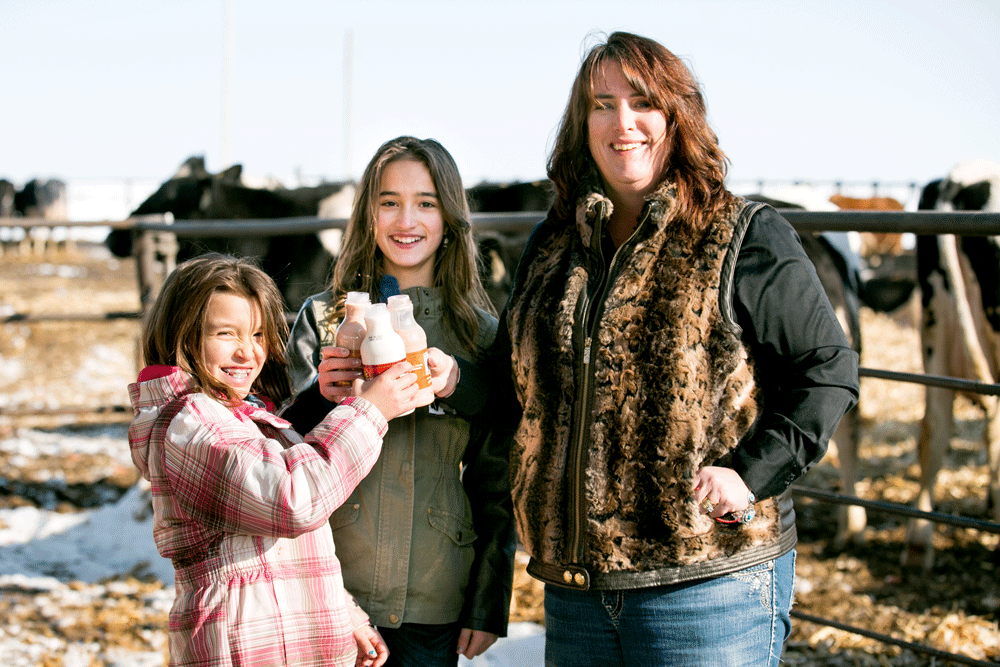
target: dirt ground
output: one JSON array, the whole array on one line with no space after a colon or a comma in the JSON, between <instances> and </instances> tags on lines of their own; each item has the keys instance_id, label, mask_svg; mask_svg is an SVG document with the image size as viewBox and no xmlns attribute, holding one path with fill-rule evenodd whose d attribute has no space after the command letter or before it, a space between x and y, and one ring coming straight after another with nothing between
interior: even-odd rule
<instances>
[{"instance_id":1,"label":"dirt ground","mask_svg":"<svg viewBox=\"0 0 1000 667\"><path fill-rule=\"evenodd\" d=\"M801 498L796 501L799 533L796 610L979 660L1000 661L1000 556L998 536L967 529L939 527L935 533L936 563L930 572L905 570L898 564L905 533L905 518L871 511L866 544L837 551L830 546L836 527L836 506ZM137 321L64 322L22 321L0 323L0 437L23 427L50 428L63 424L128 420L128 414L28 416L25 410L128 405L123 383L134 377ZM138 310L134 265L93 248L41 258L10 255L0 258L0 319L19 314L99 313ZM906 503L916 496L918 467L915 449L924 392L920 386L863 378L861 411L863 436L860 448L864 498ZM5 591L0 606L0 619L43 628L54 636L85 636L91 641L149 646L149 631L165 627L165 609L152 615L141 601L164 588L157 582L128 577L76 615L77 621L56 621L51 606L73 604L39 592ZM42 457L26 466L0 455L0 507L42 503L53 469L66 472L59 505L68 512L128 488L137 478L130 467L100 459L100 455L75 457L70 461ZM944 665L950 662L807 621L793 618L793 634L786 646L785 664L819 666ZM981 438L982 414L968 402L958 401L956 433L935 494L939 511L984 519L986 463ZM863 366L920 373L915 303L890 315L863 311ZM524 554L519 554L511 619L544 622L541 586L524 573ZM836 492L840 487L832 454L799 483ZM81 358L80 350L93 350L96 345L104 359Z\"/></svg>"}]
</instances>

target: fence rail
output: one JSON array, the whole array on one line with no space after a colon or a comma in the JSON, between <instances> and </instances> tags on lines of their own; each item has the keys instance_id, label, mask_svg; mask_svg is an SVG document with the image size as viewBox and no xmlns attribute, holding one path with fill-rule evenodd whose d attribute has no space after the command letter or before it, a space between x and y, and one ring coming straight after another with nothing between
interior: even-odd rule
<instances>
[{"instance_id":1,"label":"fence rail","mask_svg":"<svg viewBox=\"0 0 1000 667\"><path fill-rule=\"evenodd\" d=\"M951 234L973 236L1000 235L1000 213L969 211L805 211L794 209L781 209L782 214L798 231L845 231L928 234ZM171 232L181 237L232 236L260 237L287 234L311 233L328 229L344 229L348 220L312 217L185 221L167 222L159 214L116 220L88 221L53 221L40 218L22 218L0 219L0 226L27 228L42 227L110 227L116 229ZM514 233L524 231L545 217L545 211L503 213L473 213L472 218L476 230Z\"/></svg>"},{"instance_id":2,"label":"fence rail","mask_svg":"<svg viewBox=\"0 0 1000 667\"><path fill-rule=\"evenodd\" d=\"M919 211L915 212L881 212L859 211L819 212L784 209L781 214L800 232L849 231L889 233L948 234L971 236L1000 235L1000 213ZM343 229L347 220L309 217L268 220L165 221L161 216L112 221L64 223L31 218L17 219L16 227L107 226L118 229L134 229L139 236L172 235L176 237L265 236L312 233L328 229ZM792 493L819 501L861 506L880 511L999 534L1000 524L933 512L924 512L905 505L857 498L795 485ZM792 610L792 617L832 627L956 663L987 667L998 665L904 641L865 629ZM858 371L861 376L995 395L1000 395L1000 386L954 378L894 372L888 370L863 368ZM473 224L477 230L509 234L524 232L545 216L544 211L494 214L473 214ZM103 321L139 318L141 313L121 312L98 315L10 315L0 319L0 323L52 320L78 320ZM131 413L125 405L99 408L66 408L44 411L44 414L99 413ZM32 412L0 409L0 415L42 414L38 411ZM140 281L143 281L143 259L137 256L140 267ZM148 254L155 244L146 244ZM144 290L149 286L140 284L139 289Z\"/></svg>"}]
</instances>

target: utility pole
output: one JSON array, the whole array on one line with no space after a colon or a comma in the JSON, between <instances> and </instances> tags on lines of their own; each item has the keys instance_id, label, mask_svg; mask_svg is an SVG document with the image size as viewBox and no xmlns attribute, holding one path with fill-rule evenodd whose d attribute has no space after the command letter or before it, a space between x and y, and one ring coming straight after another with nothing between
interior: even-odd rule
<instances>
[{"instance_id":1,"label":"utility pole","mask_svg":"<svg viewBox=\"0 0 1000 667\"><path fill-rule=\"evenodd\" d=\"M224 34L223 57L222 88L221 138L220 155L221 161L220 170L227 168L231 165L230 130L231 120L231 80L234 57L234 26L235 0L224 0Z\"/></svg>"},{"instance_id":2,"label":"utility pole","mask_svg":"<svg viewBox=\"0 0 1000 667\"><path fill-rule=\"evenodd\" d=\"M354 180L352 159L353 145L353 122L351 109L353 92L353 46L354 38L352 29L348 28L345 32L343 113L344 123L344 136L343 147L345 180Z\"/></svg>"}]
</instances>

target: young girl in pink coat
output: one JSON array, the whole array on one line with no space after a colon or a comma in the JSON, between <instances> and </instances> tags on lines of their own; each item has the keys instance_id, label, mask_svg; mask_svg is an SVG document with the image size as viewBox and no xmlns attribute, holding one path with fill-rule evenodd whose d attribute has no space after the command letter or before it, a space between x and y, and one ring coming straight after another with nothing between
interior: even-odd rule
<instances>
[{"instance_id":1,"label":"young girl in pink coat","mask_svg":"<svg viewBox=\"0 0 1000 667\"><path fill-rule=\"evenodd\" d=\"M155 518L154 538L161 555L174 561L176 598L169 616L169 649L171 666L288 665L383 665L389 653L363 611L345 591L327 520L375 464L389 420L412 407L417 387L409 365L402 362L372 381L355 383L355 394L336 407L304 439L271 411L275 402L288 398L290 391L283 349L287 332L280 294L270 278L247 260L208 254L183 263L169 276L143 329L143 353L147 366L129 390L135 416L129 432L132 459L151 486Z\"/></svg>"}]
</instances>

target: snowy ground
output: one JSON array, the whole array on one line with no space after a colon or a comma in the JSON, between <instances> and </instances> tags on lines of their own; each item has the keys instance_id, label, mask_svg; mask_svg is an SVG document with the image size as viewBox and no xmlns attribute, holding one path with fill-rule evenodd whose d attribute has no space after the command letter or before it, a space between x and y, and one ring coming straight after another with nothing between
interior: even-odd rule
<instances>
[{"instance_id":1,"label":"snowy ground","mask_svg":"<svg viewBox=\"0 0 1000 667\"><path fill-rule=\"evenodd\" d=\"M41 665L139 667L164 665L165 632L163 623L173 598L171 563L157 554L152 538L152 518L146 511L143 484L137 484L118 500L90 510L61 511L26 506L0 510L0 662L5 667ZM108 455L109 460L131 465L124 424L83 429L49 431L22 429L0 440L0 450L10 465L27 466L40 459L51 457L69 459L75 456ZM542 665L543 641L539 625L519 623L511 628L511 637L500 641L482 657L461 664L482 667ZM131 626L128 641L116 643L113 636L88 635L73 628L89 624L106 629L103 635L114 635L115 626ZM32 611L16 600L33 598ZM50 481L54 489L60 487L59 474Z\"/></svg>"}]
</instances>

